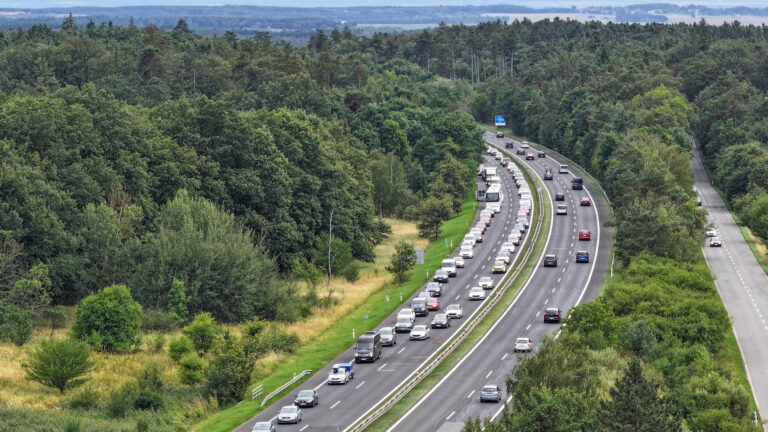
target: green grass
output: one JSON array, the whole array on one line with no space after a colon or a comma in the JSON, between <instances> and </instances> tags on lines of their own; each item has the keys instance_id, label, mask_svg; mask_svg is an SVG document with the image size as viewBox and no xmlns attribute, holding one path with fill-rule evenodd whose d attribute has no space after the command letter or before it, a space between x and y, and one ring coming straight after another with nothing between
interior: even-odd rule
<instances>
[{"instance_id":1,"label":"green grass","mask_svg":"<svg viewBox=\"0 0 768 432\"><path fill-rule=\"evenodd\" d=\"M528 261L510 287L504 294L502 298L482 321L457 348L452 354L447 357L434 371L421 381L418 385L381 417L365 429L372 432L384 432L409 409L415 404L432 388L468 353L499 318L518 293L530 276L538 261L538 257L543 251L546 240L547 229L551 221L550 207L544 204L543 209L542 231L533 247L533 251ZM549 198L547 189L541 185L546 198L540 202L549 203ZM525 247L518 252L524 255ZM526 248L531 247L528 243ZM526 177L530 176L525 172ZM535 227L531 226L531 231Z\"/></svg>"},{"instance_id":2,"label":"green grass","mask_svg":"<svg viewBox=\"0 0 768 432\"><path fill-rule=\"evenodd\" d=\"M353 328L356 335L375 328L401 304L400 298L406 300L428 280L427 269L430 275L440 266L441 261L459 246L461 238L466 234L476 214L477 202L474 197L474 191L470 191L465 199L460 212L454 217L443 224L441 237L429 244L425 250L425 264L414 268L409 281L401 285L387 285L376 291L354 312L341 319L325 333L302 347L284 361L285 365L276 373L256 384L263 385L265 395L292 379L294 374L307 369L322 372L326 365L344 351L354 344L355 340L352 335ZM220 412L197 425L195 430L201 432L229 432L263 410L311 377L307 376L273 398L263 407L259 406L259 401L248 400ZM387 294L390 298L390 305L386 301Z\"/></svg>"},{"instance_id":3,"label":"green grass","mask_svg":"<svg viewBox=\"0 0 768 432\"><path fill-rule=\"evenodd\" d=\"M750 411L757 411L757 409L754 397L749 380L747 379L747 375L740 349L736 340L735 336L731 327L729 327L725 339L725 347L718 355L725 363L730 364L735 374L735 379L742 385L749 395L750 405ZM762 412L758 414L762 416Z\"/></svg>"}]
</instances>

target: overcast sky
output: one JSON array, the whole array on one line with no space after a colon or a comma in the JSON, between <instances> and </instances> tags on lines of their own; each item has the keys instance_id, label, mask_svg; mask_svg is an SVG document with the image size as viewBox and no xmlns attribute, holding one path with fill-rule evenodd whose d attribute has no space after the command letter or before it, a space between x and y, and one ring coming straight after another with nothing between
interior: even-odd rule
<instances>
[{"instance_id":1,"label":"overcast sky","mask_svg":"<svg viewBox=\"0 0 768 432\"><path fill-rule=\"evenodd\" d=\"M642 0L531 0L521 1L465 0L290 0L286 1L272 0L1 0L0 7L8 8L37 8L60 7L89 6L123 6L146 5L207 5L211 6L232 4L237 5L314 7L322 6L327 7L369 6L373 5L384 6L416 6L509 4L522 5L533 7L568 7L601 6L605 5L620 6L642 3L650 3L654 1ZM662 2L681 5L696 4L714 7L731 7L735 6L768 7L768 0L689 0L683 1L666 0Z\"/></svg>"}]
</instances>

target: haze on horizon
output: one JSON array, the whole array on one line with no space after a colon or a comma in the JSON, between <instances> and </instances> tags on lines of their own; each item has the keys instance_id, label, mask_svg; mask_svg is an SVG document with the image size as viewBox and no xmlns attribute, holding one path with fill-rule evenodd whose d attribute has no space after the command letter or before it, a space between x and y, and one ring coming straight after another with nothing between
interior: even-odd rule
<instances>
[{"instance_id":1,"label":"haze on horizon","mask_svg":"<svg viewBox=\"0 0 768 432\"><path fill-rule=\"evenodd\" d=\"M20 8L27 9L79 7L159 6L212 6L235 5L261 6L300 7L342 7L365 6L458 6L469 5L474 6L504 4L515 5L522 5L535 8L556 7L623 6L652 2L640 0L524 0L511 1L493 0L336 0L294 0L287 2L276 0L5 0L0 9ZM686 0L682 1L668 0L662 3L679 5L683 6L693 4L721 8L742 6L759 8L768 7L768 1L740 0L736 3L726 0Z\"/></svg>"}]
</instances>

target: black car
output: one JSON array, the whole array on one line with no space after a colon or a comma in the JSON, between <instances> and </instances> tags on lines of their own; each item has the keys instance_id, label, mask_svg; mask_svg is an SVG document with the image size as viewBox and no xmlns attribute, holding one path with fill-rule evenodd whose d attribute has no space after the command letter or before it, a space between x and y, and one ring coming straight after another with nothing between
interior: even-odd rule
<instances>
[{"instance_id":1,"label":"black car","mask_svg":"<svg viewBox=\"0 0 768 432\"><path fill-rule=\"evenodd\" d=\"M561 193L559 192L555 194L555 201L565 201L565 197L564 193Z\"/></svg>"},{"instance_id":2,"label":"black car","mask_svg":"<svg viewBox=\"0 0 768 432\"><path fill-rule=\"evenodd\" d=\"M294 405L301 407L313 407L319 404L319 400L318 395L316 391L310 389L308 390L303 390L299 392L294 401Z\"/></svg>"},{"instance_id":3,"label":"black car","mask_svg":"<svg viewBox=\"0 0 768 432\"><path fill-rule=\"evenodd\" d=\"M559 323L561 319L561 313L560 309L556 308L547 308L544 313L544 322L547 323Z\"/></svg>"},{"instance_id":4,"label":"black car","mask_svg":"<svg viewBox=\"0 0 768 432\"><path fill-rule=\"evenodd\" d=\"M416 316L424 316L428 315L428 311L426 299L422 298L418 298L412 300L411 306Z\"/></svg>"},{"instance_id":5,"label":"black car","mask_svg":"<svg viewBox=\"0 0 768 432\"><path fill-rule=\"evenodd\" d=\"M518 155L525 155L525 153L526 153L524 149L520 148L516 151L517 156Z\"/></svg>"},{"instance_id":6,"label":"black car","mask_svg":"<svg viewBox=\"0 0 768 432\"><path fill-rule=\"evenodd\" d=\"M446 314L436 314L431 323L431 327L434 328L446 328L450 327L450 317Z\"/></svg>"},{"instance_id":7,"label":"black car","mask_svg":"<svg viewBox=\"0 0 768 432\"><path fill-rule=\"evenodd\" d=\"M543 179L546 180L553 180L553 176L552 172L548 169L547 169L544 174Z\"/></svg>"},{"instance_id":8,"label":"black car","mask_svg":"<svg viewBox=\"0 0 768 432\"><path fill-rule=\"evenodd\" d=\"M498 132L496 135L497 138L504 138L504 134L502 132Z\"/></svg>"},{"instance_id":9,"label":"black car","mask_svg":"<svg viewBox=\"0 0 768 432\"><path fill-rule=\"evenodd\" d=\"M544 259L543 267L557 267L557 256L555 255L546 255Z\"/></svg>"},{"instance_id":10,"label":"black car","mask_svg":"<svg viewBox=\"0 0 768 432\"><path fill-rule=\"evenodd\" d=\"M537 154L539 158L544 158L545 156L545 152L541 151L540 150Z\"/></svg>"}]
</instances>

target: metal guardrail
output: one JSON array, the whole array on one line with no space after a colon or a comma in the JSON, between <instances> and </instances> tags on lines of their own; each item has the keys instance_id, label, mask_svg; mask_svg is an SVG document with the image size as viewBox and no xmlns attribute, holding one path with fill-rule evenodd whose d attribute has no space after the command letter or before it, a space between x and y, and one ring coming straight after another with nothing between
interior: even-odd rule
<instances>
[{"instance_id":1,"label":"metal guardrail","mask_svg":"<svg viewBox=\"0 0 768 432\"><path fill-rule=\"evenodd\" d=\"M305 370L297 375L295 373L293 378L272 392L267 395L261 403L260 406L264 406L267 401L273 397L281 392L295 382L304 376L313 372L312 370ZM259 386L257 387L263 387Z\"/></svg>"},{"instance_id":2,"label":"metal guardrail","mask_svg":"<svg viewBox=\"0 0 768 432\"><path fill-rule=\"evenodd\" d=\"M356 424L345 431L352 432L361 432L384 414L402 399L448 357L469 335L480 323L500 300L506 291L510 287L527 263L533 251L535 243L541 231L544 218L543 204L540 191L536 191L540 210L537 219L537 225L533 235L529 238L527 250L519 264L502 285L500 289L495 292L495 296L490 299L459 332L443 350L436 355L429 364L419 371L408 381L402 384L393 394L390 398L375 409L368 415ZM528 173L531 178L535 178L531 168L525 163L520 164Z\"/></svg>"},{"instance_id":3,"label":"metal guardrail","mask_svg":"<svg viewBox=\"0 0 768 432\"><path fill-rule=\"evenodd\" d=\"M252 400L253 400L263 395L263 385L259 385L252 390Z\"/></svg>"}]
</instances>

